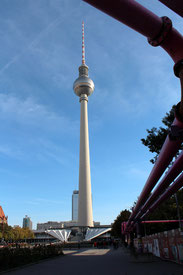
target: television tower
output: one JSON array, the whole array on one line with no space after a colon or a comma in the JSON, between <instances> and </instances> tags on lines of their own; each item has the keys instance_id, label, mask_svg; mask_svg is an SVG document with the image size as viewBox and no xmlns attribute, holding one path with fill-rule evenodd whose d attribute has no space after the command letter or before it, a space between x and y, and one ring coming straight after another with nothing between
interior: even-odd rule
<instances>
[{"instance_id":1,"label":"television tower","mask_svg":"<svg viewBox=\"0 0 183 275\"><path fill-rule=\"evenodd\" d=\"M79 192L78 215L78 226L85 227L93 227L93 218L92 201L91 189L90 166L89 146L88 123L88 113L87 109L88 97L93 93L94 89L94 84L92 80L88 76L88 67L85 63L85 55L84 32L84 22L82 22L82 64L79 68L79 77L74 81L73 87L75 94L80 97L81 108L80 119L80 145L79 168Z\"/></svg>"}]
</instances>

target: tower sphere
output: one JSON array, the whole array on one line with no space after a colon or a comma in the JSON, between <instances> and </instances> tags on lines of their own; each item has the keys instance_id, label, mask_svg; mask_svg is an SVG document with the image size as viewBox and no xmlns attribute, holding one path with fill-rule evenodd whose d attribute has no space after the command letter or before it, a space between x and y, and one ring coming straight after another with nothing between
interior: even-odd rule
<instances>
[{"instance_id":1,"label":"tower sphere","mask_svg":"<svg viewBox=\"0 0 183 275\"><path fill-rule=\"evenodd\" d=\"M93 93L94 89L94 83L88 76L88 67L85 65L81 65L79 68L79 76L75 81L73 85L73 88L76 95L80 97L83 94L87 94L85 95L89 96Z\"/></svg>"}]
</instances>

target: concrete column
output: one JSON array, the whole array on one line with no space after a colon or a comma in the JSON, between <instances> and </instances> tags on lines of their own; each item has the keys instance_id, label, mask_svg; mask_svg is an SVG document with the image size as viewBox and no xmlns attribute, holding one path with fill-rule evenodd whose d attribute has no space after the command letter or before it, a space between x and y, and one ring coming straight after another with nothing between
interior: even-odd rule
<instances>
[{"instance_id":1,"label":"concrete column","mask_svg":"<svg viewBox=\"0 0 183 275\"><path fill-rule=\"evenodd\" d=\"M85 93L80 96L81 109L80 120L80 150L79 171L79 195L78 216L78 224L79 226L88 227L93 227L93 220L92 201L91 188L90 167L89 145L88 126L88 114L87 107L88 97Z\"/></svg>"}]
</instances>

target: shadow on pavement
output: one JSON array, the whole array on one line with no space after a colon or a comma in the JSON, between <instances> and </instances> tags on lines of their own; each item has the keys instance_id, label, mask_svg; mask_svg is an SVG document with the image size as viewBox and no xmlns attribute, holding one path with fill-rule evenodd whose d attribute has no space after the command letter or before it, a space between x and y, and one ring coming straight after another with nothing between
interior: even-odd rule
<instances>
[{"instance_id":1,"label":"shadow on pavement","mask_svg":"<svg viewBox=\"0 0 183 275\"><path fill-rule=\"evenodd\" d=\"M136 258L128 249L119 247L121 248L115 249L86 249L74 250L66 251L65 257L59 257L43 262L14 271L5 273L12 275L69 275L134 275L183 275L183 266L173 263L169 262L165 262L158 258L150 258L143 255L138 255Z\"/></svg>"}]
</instances>

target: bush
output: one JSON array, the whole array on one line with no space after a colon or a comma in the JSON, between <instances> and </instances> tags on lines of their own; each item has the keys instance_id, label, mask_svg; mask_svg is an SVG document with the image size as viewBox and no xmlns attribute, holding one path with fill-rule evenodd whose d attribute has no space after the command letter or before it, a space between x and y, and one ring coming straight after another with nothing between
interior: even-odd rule
<instances>
[{"instance_id":1,"label":"bush","mask_svg":"<svg viewBox=\"0 0 183 275\"><path fill-rule=\"evenodd\" d=\"M61 245L49 245L45 246L38 245L40 246L28 247L30 248L25 248L17 247L19 248L9 247L1 248L0 251L0 271L7 269L12 268L30 263L36 262L40 260L44 259L61 255L63 255L62 249Z\"/></svg>"}]
</instances>

